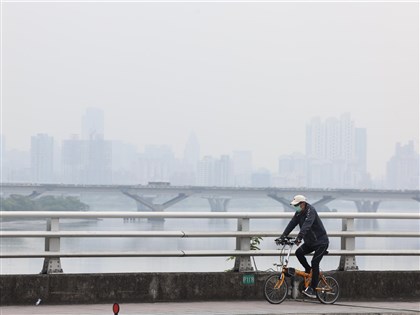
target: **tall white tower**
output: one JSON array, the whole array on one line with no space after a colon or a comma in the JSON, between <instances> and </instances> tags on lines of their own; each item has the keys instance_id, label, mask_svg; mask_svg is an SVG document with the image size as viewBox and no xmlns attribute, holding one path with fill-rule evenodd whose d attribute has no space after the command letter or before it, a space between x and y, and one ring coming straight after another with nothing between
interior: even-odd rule
<instances>
[{"instance_id":1,"label":"tall white tower","mask_svg":"<svg viewBox=\"0 0 420 315\"><path fill-rule=\"evenodd\" d=\"M35 183L52 183L54 180L54 176L53 172L54 166L54 142L53 137L49 136L46 134L39 134L31 137L31 169L32 181Z\"/></svg>"},{"instance_id":2,"label":"tall white tower","mask_svg":"<svg viewBox=\"0 0 420 315\"><path fill-rule=\"evenodd\" d=\"M351 119L350 114L346 113L339 118L331 117L322 122L319 117L315 118L307 125L306 132L306 155L309 161L308 173L310 186L333 187L353 187L359 184L366 176L366 129L360 128L355 128L354 123Z\"/></svg>"},{"instance_id":3,"label":"tall white tower","mask_svg":"<svg viewBox=\"0 0 420 315\"><path fill-rule=\"evenodd\" d=\"M200 159L200 146L197 138L195 134L195 133L192 132L189 137L184 150L184 160L195 172L197 168L197 164Z\"/></svg>"},{"instance_id":4,"label":"tall white tower","mask_svg":"<svg viewBox=\"0 0 420 315\"><path fill-rule=\"evenodd\" d=\"M253 170L253 166L252 151L233 151L233 161L234 183L237 186L251 186L251 177Z\"/></svg>"},{"instance_id":5,"label":"tall white tower","mask_svg":"<svg viewBox=\"0 0 420 315\"><path fill-rule=\"evenodd\" d=\"M89 107L86 111L82 118L82 140L86 140L103 139L104 137L104 114L103 110L99 109L100 108Z\"/></svg>"}]
</instances>

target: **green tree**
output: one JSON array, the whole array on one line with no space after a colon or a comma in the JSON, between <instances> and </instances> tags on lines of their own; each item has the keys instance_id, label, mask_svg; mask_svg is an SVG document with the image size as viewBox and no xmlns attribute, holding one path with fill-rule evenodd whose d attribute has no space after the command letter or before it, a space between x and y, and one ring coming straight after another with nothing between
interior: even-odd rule
<instances>
[{"instance_id":1,"label":"green tree","mask_svg":"<svg viewBox=\"0 0 420 315\"><path fill-rule=\"evenodd\" d=\"M89 209L88 205L82 202L76 197L50 196L44 196L34 200L26 196L16 195L12 195L7 198L1 198L0 203L0 209L6 211L85 211Z\"/></svg>"},{"instance_id":2,"label":"green tree","mask_svg":"<svg viewBox=\"0 0 420 315\"><path fill-rule=\"evenodd\" d=\"M2 198L1 203L1 210L10 211L29 211L34 210L35 205L33 200L27 197L13 194L14 195L11 195L7 198Z\"/></svg>"}]
</instances>

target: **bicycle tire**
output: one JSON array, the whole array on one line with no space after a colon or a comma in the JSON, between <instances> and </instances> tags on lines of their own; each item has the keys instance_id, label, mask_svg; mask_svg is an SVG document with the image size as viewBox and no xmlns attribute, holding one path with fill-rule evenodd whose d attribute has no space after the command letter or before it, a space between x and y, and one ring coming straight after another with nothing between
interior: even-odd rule
<instances>
[{"instance_id":1,"label":"bicycle tire","mask_svg":"<svg viewBox=\"0 0 420 315\"><path fill-rule=\"evenodd\" d=\"M264 287L264 296L267 301L272 304L279 304L283 302L286 298L288 290L288 286L285 277L283 273L279 274L274 274L270 276L265 280ZM279 281L282 283L279 285Z\"/></svg>"},{"instance_id":2,"label":"bicycle tire","mask_svg":"<svg viewBox=\"0 0 420 315\"><path fill-rule=\"evenodd\" d=\"M334 277L330 276L321 276L321 278L318 283L318 287L316 290L316 295L319 301L324 304L332 304L336 302L339 297L339 287L338 283Z\"/></svg>"}]
</instances>

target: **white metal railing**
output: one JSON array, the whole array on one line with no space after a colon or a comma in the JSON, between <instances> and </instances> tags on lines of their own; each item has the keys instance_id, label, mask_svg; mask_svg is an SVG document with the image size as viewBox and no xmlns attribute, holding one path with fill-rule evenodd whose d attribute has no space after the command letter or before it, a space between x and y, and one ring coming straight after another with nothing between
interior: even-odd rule
<instances>
[{"instance_id":1,"label":"white metal railing","mask_svg":"<svg viewBox=\"0 0 420 315\"><path fill-rule=\"evenodd\" d=\"M29 252L9 252L1 251L0 258L45 258L43 272L48 273L62 272L60 258L69 257L193 257L236 256L239 261L239 270L244 271L251 269L250 256L276 256L280 253L276 250L266 250L250 251L250 241L253 236L268 237L278 237L281 231L249 231L249 224L251 219L281 219L290 218L294 213L274 212L132 212L54 212L42 211L38 212L18 211L1 211L0 217L4 219L17 219L40 218L46 219L47 225L47 231L0 231L0 238L45 238L45 251ZM151 237L174 238L227 237L236 238L236 250L188 250L166 251L152 251L64 252L60 250L60 238L101 237L105 238L118 237ZM355 256L420 256L420 250L416 249L406 250L361 250L355 248L355 237L397 237L420 238L420 231L404 231L400 232L378 231L354 231L354 219L389 219L420 220L420 213L356 213L322 212L318 214L321 218L342 219L342 231L328 231L329 237L339 237L341 241L341 250L329 250L329 255L340 256L340 264L339 269L344 270L357 269ZM216 232L202 231L198 232L192 231L60 231L59 226L60 219L73 219L75 218L94 219L105 218L134 218L163 219L167 218L186 219L204 218L209 219L237 219L237 231L226 231Z\"/></svg>"}]
</instances>

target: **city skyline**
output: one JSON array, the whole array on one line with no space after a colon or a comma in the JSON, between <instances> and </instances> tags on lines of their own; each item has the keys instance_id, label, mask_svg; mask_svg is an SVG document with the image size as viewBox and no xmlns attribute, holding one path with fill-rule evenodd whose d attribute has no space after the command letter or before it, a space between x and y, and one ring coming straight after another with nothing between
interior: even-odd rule
<instances>
[{"instance_id":1,"label":"city skyline","mask_svg":"<svg viewBox=\"0 0 420 315\"><path fill-rule=\"evenodd\" d=\"M81 119L81 132L63 140L54 139L54 135L40 134L31 136L29 173L22 178L30 178L32 182L54 182L91 184L146 183L150 181L162 180L185 185L222 186L286 186L331 187L374 187L391 185L395 189L399 185L403 188L414 187L418 177L418 149L412 140L408 143L397 143L394 154L387 159L387 170L381 178L372 177L368 172L366 164L367 157L366 128L358 128L348 112L338 117L330 117L324 120L316 116L306 123L305 150L278 156L276 169L256 166L253 162L254 153L249 150L235 150L219 155L200 154L201 147L196 135L192 133L185 145L183 155L176 156L170 144L162 145L149 144L141 148L118 139L109 140L105 137L104 112L96 108L87 108ZM5 144L3 155L3 165L7 174L11 174L11 169L8 154L13 151ZM7 175L2 177L16 179ZM6 139L2 135L2 142Z\"/></svg>"},{"instance_id":2,"label":"city skyline","mask_svg":"<svg viewBox=\"0 0 420 315\"><path fill-rule=\"evenodd\" d=\"M29 135L27 147L17 148L10 144L7 135L2 134L3 148L7 150L30 151L31 144L35 135L46 135L53 138L55 146L61 146L64 142L72 139L83 140L87 140L98 137L104 139L114 142L121 142L132 146L140 153L147 149L147 147L154 146L169 147L173 152L175 157L181 159L185 156L188 145L192 138L196 141L198 146L202 147L196 132L192 131L189 133L184 142L184 146L178 150L174 150L173 144L169 143L145 143L141 145L137 145L123 139L109 138L105 136L106 128L103 122L102 123L100 132L94 132L95 136L88 136L88 129L85 117L93 112L101 113L103 121L106 116L103 111L95 107L87 107L84 113L81 114L80 121L80 128L79 132L72 133L62 139L51 133L39 132L33 135ZM282 155L305 154L308 152L308 139L304 138L302 147L292 151L286 152L274 157L276 160L274 167L267 165L260 164L254 165L254 169L266 169L272 171L277 169L277 161ZM234 155L235 152L245 151L254 153L253 151L242 148L233 148L226 151L220 151L216 153L209 152L209 150L198 150L205 153L193 153L200 159L206 156L218 157L225 155ZM313 117L304 123L306 128L315 121L319 123L325 123L328 121L340 119L340 117L348 116L348 119L352 119L350 113L343 113L337 117L327 117L322 119L318 116ZM393 150L398 143L403 145L408 143L413 142L413 147L416 152L419 152L419 142L415 138L404 141L397 141L393 146ZM385 176L386 166L386 161L381 174L372 174L379 178ZM361 126L357 126L357 122L351 121L354 125L368 134L369 130ZM91 125L96 126L101 124L95 116ZM368 145L365 143L367 156L369 154ZM393 151L391 155L395 152Z\"/></svg>"},{"instance_id":3,"label":"city skyline","mask_svg":"<svg viewBox=\"0 0 420 315\"><path fill-rule=\"evenodd\" d=\"M201 144L199 145L203 148L201 157L208 155L213 156L219 156L228 154L232 154L236 151L251 151L257 154L253 158L257 161L257 168L266 168L272 171L277 167L277 160L279 156L296 153L305 153L306 140L304 135L306 124L315 119L326 121L329 119L335 119L350 112L345 113L339 113L337 118L333 116L323 117L317 116L311 117L306 121L300 121L303 126L301 132L303 135L303 139L289 151L284 149L280 152L277 148L274 147L271 154L262 159L258 159L258 153L250 149L250 146L238 147L240 146L224 149L220 149L213 152L207 147ZM175 153L176 157L180 158L184 155L185 145L192 134L199 140L201 136L194 130L190 130L183 139L179 139L176 144L167 142L158 143L138 142L132 142L126 139L110 138L105 135L106 131L102 130L98 135L112 141L123 141L135 146L139 151L150 145L166 145L171 147ZM15 150L26 151L30 149L31 137L36 134L46 134L52 136L57 143L60 143L75 136L81 139L88 139L87 132L83 126L83 117L79 124L79 133L76 129L62 137L50 132L43 131L39 131L32 135L28 135L26 143L19 146L13 146L10 141L5 140L7 147ZM367 144L367 168L369 173L376 178L385 177L387 159L380 161L371 157L378 153L369 145L370 133L370 129L362 126L358 126L366 130ZM412 138L402 139L396 139L396 142L390 145L391 150L388 154L393 155L396 143L404 144L413 141L415 150L419 151L419 137L414 135ZM101 110L96 107L87 107L86 109ZM6 133L2 135L7 139L9 138ZM385 149L385 154L381 154L382 157L387 157ZM275 151L279 152L276 157ZM107 116L105 112L104 120ZM81 113L83 116L87 113ZM112 133L108 131L108 134Z\"/></svg>"}]
</instances>

